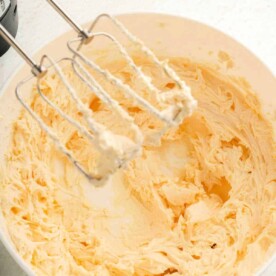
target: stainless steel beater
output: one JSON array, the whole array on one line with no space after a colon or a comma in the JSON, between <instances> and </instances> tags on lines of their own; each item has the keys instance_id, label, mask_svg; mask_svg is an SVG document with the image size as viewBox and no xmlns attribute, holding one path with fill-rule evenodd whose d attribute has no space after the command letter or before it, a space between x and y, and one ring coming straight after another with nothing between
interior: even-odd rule
<instances>
[{"instance_id":1,"label":"stainless steel beater","mask_svg":"<svg viewBox=\"0 0 276 276\"><path fill-rule=\"evenodd\" d=\"M102 185L107 178L119 168L123 166L126 162L138 155L143 144L143 134L127 111L123 109L117 101L112 98L89 71L88 68L94 70L113 85L121 90L139 106L144 110L148 110L155 117L164 122L164 128L158 133L160 137L170 126L176 126L182 122L184 118L191 115L196 106L196 102L192 96L189 88L185 83L167 63L159 60L150 49L145 46L144 43L128 31L118 20L107 14L102 14L97 17L87 31L83 29L75 22L71 18L54 0L47 0L51 5L73 28L78 33L78 37L68 42L67 45L69 49L73 54L72 58L67 57L63 58L58 61L53 61L49 56L45 55L42 58L40 64L36 64L22 49L9 33L0 24L0 33L4 38L22 57L30 67L33 75L20 82L16 89L16 95L18 100L37 122L44 131L48 134L59 149L70 159L80 172L90 180L96 186ZM78 130L80 134L89 139L101 154L99 169L92 173L86 168L74 157L74 153L69 150L61 141L55 132L44 123L43 121L26 102L21 95L21 87L36 76L37 79L37 91L42 98L51 108L55 109L62 118L70 123ZM107 70L102 68L91 59L86 56L81 50L84 45L88 46L92 43L94 38L99 36L103 36L112 41L119 51L122 56L141 82L143 83L153 98L165 108L162 111L152 104L149 100L145 99L119 78L113 75ZM93 118L93 113L81 100L78 96L77 92L63 72L60 65L63 62L69 62L74 72L97 97L117 114L121 118L132 133L131 138L113 133ZM108 33L104 32L92 32L97 23L102 17L106 17L137 47L176 84L178 88L170 91L160 91L153 85L151 81L135 63L124 47L115 37ZM48 73L51 67L57 74L85 120L86 127L76 120L71 117L55 104L42 92L41 85L41 81ZM48 63L47 67L44 63Z\"/></svg>"}]
</instances>

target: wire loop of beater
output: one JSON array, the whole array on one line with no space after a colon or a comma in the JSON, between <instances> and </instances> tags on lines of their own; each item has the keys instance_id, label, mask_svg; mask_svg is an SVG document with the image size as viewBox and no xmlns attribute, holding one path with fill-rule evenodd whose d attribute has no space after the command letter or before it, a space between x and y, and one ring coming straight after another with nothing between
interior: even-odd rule
<instances>
[{"instance_id":1,"label":"wire loop of beater","mask_svg":"<svg viewBox=\"0 0 276 276\"><path fill-rule=\"evenodd\" d=\"M109 175L105 177L100 177L87 172L74 156L72 152L67 149L57 136L43 121L36 113L26 102L21 95L20 91L21 87L33 78L33 76L27 78L19 83L16 88L16 97L42 129L47 133L54 143L69 159L84 176L96 186L101 186L105 180ZM95 140L95 136L101 134L101 127L97 127L98 123L88 114L84 114L84 117L92 133L81 125L80 123L69 116L60 108L56 105L42 92L40 83L43 78L37 78L37 83L36 85L37 91L43 100L51 107L62 117L76 128L82 135L86 137L96 146ZM79 108L80 111L86 108L84 104L80 100L62 72L60 67L58 64L64 61L68 61L72 64L81 68L83 74L88 74L84 68L71 58L63 58L56 62L46 55L44 55L41 60L41 66L44 66L45 61L48 61L50 65L44 68L53 68L64 84L71 97ZM127 156L127 160L124 158L118 158L116 159L111 173L113 173L119 168L123 167L127 161L133 159L138 153L141 147L135 147L131 153ZM104 101L109 104L114 102L116 107L118 108L118 112L128 116L129 123L133 119L114 101L112 99L109 101ZM142 136L138 127L134 124L136 133L135 142L141 145L142 143ZM96 148L104 154L107 152L100 147ZM101 97L101 93L95 93L100 97ZM95 92L94 86L90 88Z\"/></svg>"},{"instance_id":2,"label":"wire loop of beater","mask_svg":"<svg viewBox=\"0 0 276 276\"><path fill-rule=\"evenodd\" d=\"M80 53L80 50L83 44L87 44L87 38L80 35L79 39L68 41L67 45L69 49L73 54L73 59L79 57L84 63L102 74L111 81L116 84L127 93L133 97L140 105L144 107L161 120L165 122L168 126L176 126L180 124L184 118L191 115L191 110L195 110L197 103L192 96L190 88L177 74L168 64L166 61L160 61L152 51L144 45L144 43L130 32L127 29L124 25L111 15L107 14L101 14L94 20L88 30L89 42L91 42L95 36L104 36L112 41L131 67L147 87L152 94L161 102L166 100L164 93L156 88L143 73L141 69L137 66L135 64L133 60L119 41L113 36L104 32L92 32L101 18L106 17L135 45L139 47L144 54L151 59L156 66L163 69L164 73L176 83L179 88L183 93L177 95L188 105L180 106L178 110L171 117L165 112L161 112L148 102L137 94L136 92L129 89L130 87L123 83L119 79L115 80L113 75L110 75L109 71L103 72L97 65ZM72 44L77 41L79 42L77 49L72 48Z\"/></svg>"}]
</instances>

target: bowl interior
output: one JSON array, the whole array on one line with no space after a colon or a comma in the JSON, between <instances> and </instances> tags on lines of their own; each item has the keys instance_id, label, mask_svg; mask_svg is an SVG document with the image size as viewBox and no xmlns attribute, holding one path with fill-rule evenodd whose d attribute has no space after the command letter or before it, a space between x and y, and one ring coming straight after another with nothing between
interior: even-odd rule
<instances>
[{"instance_id":1,"label":"bowl interior","mask_svg":"<svg viewBox=\"0 0 276 276\"><path fill-rule=\"evenodd\" d=\"M276 106L276 97L274 96L276 89L276 79L272 74L251 52L231 38L220 32L203 24L193 21L178 17L158 14L127 14L118 16L118 17L127 27L130 31L146 43L157 55L164 56L176 56L187 57L196 61L221 65L221 57L227 55L231 61L231 66L221 66L220 70L224 70L231 75L244 78L251 86L260 98L266 116L270 117L275 114ZM11 126L14 119L18 116L21 106L16 99L14 91L18 82L30 75L30 69L25 65L12 77L1 93L0 115L3 117L0 121L0 165L4 160L4 153L10 141ZM66 41L76 36L73 31L63 35L55 40L51 42L38 52L36 56L38 61L42 54L47 54L56 59L67 56L71 56L66 47ZM23 269L30 275L32 272L17 253L12 244L5 227L5 223L0 211L0 238L12 256ZM123 39L122 34L106 19L102 19L97 27L97 30L103 30ZM98 40L93 43L94 49L100 49L104 47L104 41ZM23 87L27 94L32 84L32 82ZM276 262L271 262L275 270ZM276 123L274 119L274 129L276 129ZM271 275L264 271L265 275Z\"/></svg>"}]
</instances>

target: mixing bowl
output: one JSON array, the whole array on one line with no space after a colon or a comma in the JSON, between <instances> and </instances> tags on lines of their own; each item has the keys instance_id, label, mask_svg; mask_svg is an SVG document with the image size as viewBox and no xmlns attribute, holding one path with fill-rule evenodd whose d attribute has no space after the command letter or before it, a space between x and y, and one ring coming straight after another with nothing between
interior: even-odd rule
<instances>
[{"instance_id":1,"label":"mixing bowl","mask_svg":"<svg viewBox=\"0 0 276 276\"><path fill-rule=\"evenodd\" d=\"M141 39L158 55L187 57L195 61L210 63L219 65L218 69L226 73L237 77L241 77L248 82L259 97L262 104L265 115L270 119L275 116L276 104L276 80L272 73L247 49L234 40L223 33L203 24L182 18L173 16L157 14L127 14L118 16L118 17L130 30ZM14 91L17 83L28 75L30 70L27 66L23 66L14 75L3 89L1 93L0 106L0 113L3 117L0 121L0 163L4 162L4 154L10 142L11 127L12 123L18 115L22 106L17 102ZM56 59L70 55L66 47L66 41L75 36L74 32L69 32L51 42L37 53L38 58L45 52ZM34 275L31 269L18 254L11 241L8 233L5 227L5 221L0 211L0 238L8 251L14 259L28 275ZM276 258L272 258L256 275L276 275ZM100 24L99 28L103 28L109 32L115 34L118 32L107 21L103 20ZM95 49L103 47L102 42L99 41L94 44ZM231 62L229 66L225 66L225 57ZM276 123L274 118L274 130L276 127Z\"/></svg>"}]
</instances>

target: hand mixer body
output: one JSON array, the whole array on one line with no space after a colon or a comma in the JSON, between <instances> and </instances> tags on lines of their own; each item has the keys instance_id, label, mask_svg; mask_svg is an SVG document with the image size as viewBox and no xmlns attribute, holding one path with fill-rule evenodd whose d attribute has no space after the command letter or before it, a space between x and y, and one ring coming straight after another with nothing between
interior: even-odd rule
<instances>
[{"instance_id":1,"label":"hand mixer body","mask_svg":"<svg viewBox=\"0 0 276 276\"><path fill-rule=\"evenodd\" d=\"M12 36L15 36L17 32L18 26L18 19L17 4L17 0L0 0L0 24L6 28ZM0 35L0 57L6 53L10 46Z\"/></svg>"}]
</instances>

